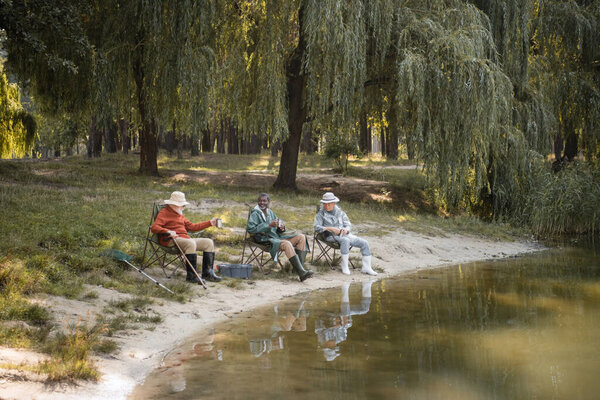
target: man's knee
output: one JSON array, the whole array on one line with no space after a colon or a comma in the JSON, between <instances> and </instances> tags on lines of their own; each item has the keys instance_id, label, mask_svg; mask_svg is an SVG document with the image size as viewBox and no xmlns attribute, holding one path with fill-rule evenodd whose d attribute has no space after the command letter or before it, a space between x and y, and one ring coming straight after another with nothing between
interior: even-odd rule
<instances>
[{"instance_id":1,"label":"man's knee","mask_svg":"<svg viewBox=\"0 0 600 400\"><path fill-rule=\"evenodd\" d=\"M341 236L343 237L340 237L338 241L339 241L340 245L347 246L351 245L350 244L350 242L349 238L345 237Z\"/></svg>"},{"instance_id":2,"label":"man's knee","mask_svg":"<svg viewBox=\"0 0 600 400\"><path fill-rule=\"evenodd\" d=\"M196 252L196 244L194 241L190 240L182 239L178 239L177 242L178 246L180 247L184 254L192 254Z\"/></svg>"},{"instance_id":3,"label":"man's knee","mask_svg":"<svg viewBox=\"0 0 600 400\"><path fill-rule=\"evenodd\" d=\"M286 250L292 250L293 248L292 244L288 241L286 240L282 240L280 243L280 245L281 249L285 251Z\"/></svg>"},{"instance_id":4,"label":"man's knee","mask_svg":"<svg viewBox=\"0 0 600 400\"><path fill-rule=\"evenodd\" d=\"M195 242L196 247L197 251L210 252L214 252L214 243L212 239L207 238L204 238L200 239L196 239Z\"/></svg>"}]
</instances>

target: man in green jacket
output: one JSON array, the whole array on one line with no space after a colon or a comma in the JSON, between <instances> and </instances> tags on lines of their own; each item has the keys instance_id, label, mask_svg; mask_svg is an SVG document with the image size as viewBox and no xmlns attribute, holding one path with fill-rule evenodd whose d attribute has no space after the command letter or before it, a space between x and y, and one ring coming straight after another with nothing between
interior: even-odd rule
<instances>
[{"instance_id":1,"label":"man in green jacket","mask_svg":"<svg viewBox=\"0 0 600 400\"><path fill-rule=\"evenodd\" d=\"M270 203L270 199L269 195L265 193L261 193L258 198L258 203L252 211L249 217L246 230L253 235L254 240L258 243L270 243L270 253L274 261L277 262L279 249L281 248L288 258L294 270L299 275L301 282L313 276L313 271L309 270L305 270L303 265L308 251L308 245L305 235L300 233L289 235L285 234L286 229L283 223L269 207Z\"/></svg>"}]
</instances>

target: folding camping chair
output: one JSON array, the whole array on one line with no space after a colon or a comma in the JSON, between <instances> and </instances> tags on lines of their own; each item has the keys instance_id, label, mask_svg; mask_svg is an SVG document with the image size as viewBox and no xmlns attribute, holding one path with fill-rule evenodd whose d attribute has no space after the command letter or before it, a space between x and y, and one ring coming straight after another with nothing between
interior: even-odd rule
<instances>
[{"instance_id":1,"label":"folding camping chair","mask_svg":"<svg viewBox=\"0 0 600 400\"><path fill-rule=\"evenodd\" d=\"M165 277L170 278L176 273L179 267L184 267L186 262L184 253L183 255L176 246L169 247L161 245L159 241L159 235L152 232L151 228L158 214L166 205L154 202L152 215L148 229L145 243L143 259L141 269L143 270L158 263L161 268ZM171 269L170 274L166 273L169 271L169 266Z\"/></svg>"},{"instance_id":2,"label":"folding camping chair","mask_svg":"<svg viewBox=\"0 0 600 400\"><path fill-rule=\"evenodd\" d=\"M270 248L270 243L262 243L258 242L254 239L254 235L245 230L245 233L243 243L242 257L240 263L243 264L252 264L255 260L260 271L264 273L263 268L271 259L271 256L269 252ZM281 248L278 253L278 264L283 270L283 266L279 257L282 251ZM247 247L251 252L245 260L245 251ZM247 222L253 209L253 207L249 207ZM265 256L267 257L265 261Z\"/></svg>"},{"instance_id":3,"label":"folding camping chair","mask_svg":"<svg viewBox=\"0 0 600 400\"><path fill-rule=\"evenodd\" d=\"M336 251L340 249L340 244L335 241L327 241L322 233L315 232L313 236L313 241L311 259L311 264L320 260L321 259L325 260L332 270L336 269L333 265L333 261L336 257ZM356 268L353 263L349 257L349 262L353 269ZM319 212L320 208L318 204L315 211ZM318 251L315 260L315 251L318 247Z\"/></svg>"}]
</instances>

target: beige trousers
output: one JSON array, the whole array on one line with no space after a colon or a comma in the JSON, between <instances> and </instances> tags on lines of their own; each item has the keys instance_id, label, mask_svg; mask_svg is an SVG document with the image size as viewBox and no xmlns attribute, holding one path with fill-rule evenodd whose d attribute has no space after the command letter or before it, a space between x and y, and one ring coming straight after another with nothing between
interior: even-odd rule
<instances>
[{"instance_id":1,"label":"beige trousers","mask_svg":"<svg viewBox=\"0 0 600 400\"><path fill-rule=\"evenodd\" d=\"M288 259L296 255L294 248L296 248L301 251L304 251L306 248L306 239L304 234L298 234L290 239L281 240L280 247L286 255Z\"/></svg>"},{"instance_id":2,"label":"beige trousers","mask_svg":"<svg viewBox=\"0 0 600 400\"><path fill-rule=\"evenodd\" d=\"M193 254L198 251L209 252L214 252L214 244L212 239L208 238L188 238L176 237L174 239L182 250L184 254ZM173 242L169 242L169 247L174 246Z\"/></svg>"}]
</instances>

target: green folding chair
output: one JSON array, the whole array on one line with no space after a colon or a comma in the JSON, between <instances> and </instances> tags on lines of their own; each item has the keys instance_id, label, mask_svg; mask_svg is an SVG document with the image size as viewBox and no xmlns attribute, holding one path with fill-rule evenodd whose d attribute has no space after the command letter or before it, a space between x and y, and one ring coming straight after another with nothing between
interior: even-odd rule
<instances>
[{"instance_id":1,"label":"green folding chair","mask_svg":"<svg viewBox=\"0 0 600 400\"><path fill-rule=\"evenodd\" d=\"M268 264L271 259L270 250L271 244L258 242L255 239L253 234L250 234L246 229L243 244L242 256L240 263L243 264L251 264L256 263L259 270L264 273L263 269L266 264ZM283 270L283 266L279 256L283 250L279 250L278 255L278 264ZM250 207L248 212L247 223L253 208L253 207ZM248 257L245 256L246 252L247 248L249 251Z\"/></svg>"}]
</instances>

